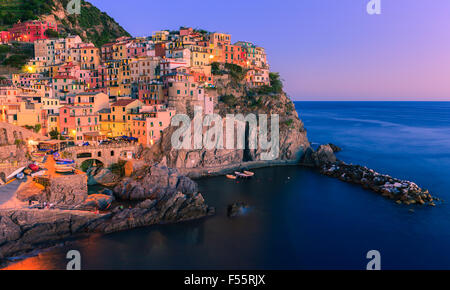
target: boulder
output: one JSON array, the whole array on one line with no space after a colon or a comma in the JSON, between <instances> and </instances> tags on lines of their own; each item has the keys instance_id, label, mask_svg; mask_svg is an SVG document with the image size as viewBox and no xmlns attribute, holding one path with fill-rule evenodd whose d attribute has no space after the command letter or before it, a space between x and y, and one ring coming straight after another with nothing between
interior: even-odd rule
<instances>
[{"instance_id":1,"label":"boulder","mask_svg":"<svg viewBox=\"0 0 450 290\"><path fill-rule=\"evenodd\" d=\"M97 185L97 184L109 187L112 187L116 185L120 182L121 177L113 173L109 169L101 167L92 167L87 171L88 179L88 185Z\"/></svg>"},{"instance_id":2,"label":"boulder","mask_svg":"<svg viewBox=\"0 0 450 290\"><path fill-rule=\"evenodd\" d=\"M100 210L105 210L110 208L113 201L114 201L114 197L109 195L99 194L92 194L94 195L89 195L88 197L80 207L85 209L90 208L94 208Z\"/></svg>"},{"instance_id":3,"label":"boulder","mask_svg":"<svg viewBox=\"0 0 450 290\"><path fill-rule=\"evenodd\" d=\"M75 207L83 203L88 196L87 176L83 174L72 175L64 176L56 178L51 178L49 181L49 186L47 186L42 196L40 201L43 202L52 203L58 206L71 207Z\"/></svg>"},{"instance_id":4,"label":"boulder","mask_svg":"<svg viewBox=\"0 0 450 290\"><path fill-rule=\"evenodd\" d=\"M123 179L114 189L115 197L121 200L134 200L157 199L161 199L163 196L172 194L176 192L181 192L185 194L192 194L197 192L198 190L197 184L189 178L180 174L177 170L169 168L156 164L146 169L142 176L136 177L137 176Z\"/></svg>"},{"instance_id":5,"label":"boulder","mask_svg":"<svg viewBox=\"0 0 450 290\"><path fill-rule=\"evenodd\" d=\"M312 154L312 159L315 165L315 166L320 167L324 165L325 164L332 164L336 162L337 160L333 150L330 145L321 145L318 149L317 151Z\"/></svg>"},{"instance_id":6,"label":"boulder","mask_svg":"<svg viewBox=\"0 0 450 290\"><path fill-rule=\"evenodd\" d=\"M248 211L249 210L249 206L245 203L239 202L241 203L236 203L229 205L227 209L227 213L228 217L232 218L241 216L245 215Z\"/></svg>"}]
</instances>

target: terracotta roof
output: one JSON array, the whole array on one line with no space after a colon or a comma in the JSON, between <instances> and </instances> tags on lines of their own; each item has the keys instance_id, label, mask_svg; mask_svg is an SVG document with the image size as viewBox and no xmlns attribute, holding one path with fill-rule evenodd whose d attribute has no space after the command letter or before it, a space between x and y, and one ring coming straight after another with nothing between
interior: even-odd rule
<instances>
[{"instance_id":1,"label":"terracotta roof","mask_svg":"<svg viewBox=\"0 0 450 290\"><path fill-rule=\"evenodd\" d=\"M138 100L134 99L122 99L120 100L119 100L112 104L112 106L126 106Z\"/></svg>"}]
</instances>

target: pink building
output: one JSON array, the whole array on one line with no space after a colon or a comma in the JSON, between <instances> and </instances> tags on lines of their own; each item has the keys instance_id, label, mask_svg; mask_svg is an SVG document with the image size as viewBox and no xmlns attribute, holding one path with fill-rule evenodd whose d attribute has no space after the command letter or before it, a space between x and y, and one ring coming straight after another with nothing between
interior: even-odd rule
<instances>
[{"instance_id":1,"label":"pink building","mask_svg":"<svg viewBox=\"0 0 450 290\"><path fill-rule=\"evenodd\" d=\"M157 142L161 137L163 131L170 125L172 117L177 113L174 109L168 109L161 105L153 105L151 106L144 106L141 110L139 114L135 114L133 120L132 119L131 134L133 137L138 138L139 143L145 146L151 146Z\"/></svg>"},{"instance_id":2,"label":"pink building","mask_svg":"<svg viewBox=\"0 0 450 290\"><path fill-rule=\"evenodd\" d=\"M76 143L83 143L86 139L92 140L92 136L99 135L100 127L99 118L99 114L95 112L93 108L89 106L64 106L59 109L60 118L59 116L61 134L65 136L69 137L76 141Z\"/></svg>"}]
</instances>

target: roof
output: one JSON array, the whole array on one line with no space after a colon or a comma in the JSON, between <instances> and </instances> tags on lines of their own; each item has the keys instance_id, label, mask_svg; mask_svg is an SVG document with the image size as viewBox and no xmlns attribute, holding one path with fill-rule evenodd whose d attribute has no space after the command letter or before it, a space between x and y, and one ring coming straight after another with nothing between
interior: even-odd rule
<instances>
[{"instance_id":1,"label":"roof","mask_svg":"<svg viewBox=\"0 0 450 290\"><path fill-rule=\"evenodd\" d=\"M111 109L107 108L106 108L99 110L98 113L111 113Z\"/></svg>"},{"instance_id":2,"label":"roof","mask_svg":"<svg viewBox=\"0 0 450 290\"><path fill-rule=\"evenodd\" d=\"M134 99L122 99L120 100L119 100L112 104L112 106L126 106L138 100Z\"/></svg>"}]
</instances>

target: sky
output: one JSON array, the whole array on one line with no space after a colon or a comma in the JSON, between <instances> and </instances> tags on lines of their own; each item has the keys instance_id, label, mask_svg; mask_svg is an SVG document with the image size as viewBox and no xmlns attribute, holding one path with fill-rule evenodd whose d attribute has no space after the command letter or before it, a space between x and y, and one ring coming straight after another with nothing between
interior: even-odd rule
<instances>
[{"instance_id":1,"label":"sky","mask_svg":"<svg viewBox=\"0 0 450 290\"><path fill-rule=\"evenodd\" d=\"M178 0L164 1L142 0L88 0L101 10L106 12L134 36L147 36L158 30L167 29L178 29L181 25L232 34L232 42L243 40L252 42L266 49L271 70L281 74L287 92L293 100L324 100L333 101L362 100L421 101L434 100L450 101L450 0L381 0L381 15L368 15L366 7L370 0L229 0L225 1L209 0Z\"/></svg>"}]
</instances>

